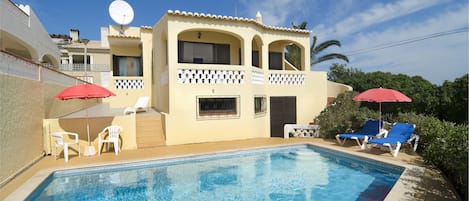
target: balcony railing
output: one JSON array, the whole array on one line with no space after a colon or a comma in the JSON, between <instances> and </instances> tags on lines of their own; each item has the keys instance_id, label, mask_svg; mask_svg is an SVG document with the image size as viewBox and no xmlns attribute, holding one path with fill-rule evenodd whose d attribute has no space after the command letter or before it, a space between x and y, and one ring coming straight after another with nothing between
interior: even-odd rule
<instances>
[{"instance_id":1,"label":"balcony railing","mask_svg":"<svg viewBox=\"0 0 469 201\"><path fill-rule=\"evenodd\" d=\"M242 66L220 65L214 65L206 66L198 64L192 66L191 64L182 64L177 71L177 83L184 84L235 84L237 85L247 83L259 85L305 85L306 72L302 71L286 71L278 70L266 71L256 68L246 68Z\"/></svg>"},{"instance_id":2,"label":"balcony railing","mask_svg":"<svg viewBox=\"0 0 469 201\"><path fill-rule=\"evenodd\" d=\"M193 69L179 68L177 74L178 78L176 82L186 84L243 84L245 80L245 71L241 70L219 69Z\"/></svg>"},{"instance_id":3,"label":"balcony railing","mask_svg":"<svg viewBox=\"0 0 469 201\"><path fill-rule=\"evenodd\" d=\"M275 72L269 73L268 80L268 81L270 85L304 85L305 83L305 74L304 72L292 71L278 71L280 72Z\"/></svg>"},{"instance_id":4,"label":"balcony railing","mask_svg":"<svg viewBox=\"0 0 469 201\"><path fill-rule=\"evenodd\" d=\"M94 72L107 72L111 71L110 66L109 64L87 64L86 67L87 67L87 71ZM85 71L85 65L83 64L61 64L59 68L59 70L64 71L79 71L77 72Z\"/></svg>"},{"instance_id":5,"label":"balcony railing","mask_svg":"<svg viewBox=\"0 0 469 201\"><path fill-rule=\"evenodd\" d=\"M136 78L134 77L121 77L119 78L115 77L114 84L115 89L135 89L139 90L140 89L144 89L144 82L143 77Z\"/></svg>"}]
</instances>

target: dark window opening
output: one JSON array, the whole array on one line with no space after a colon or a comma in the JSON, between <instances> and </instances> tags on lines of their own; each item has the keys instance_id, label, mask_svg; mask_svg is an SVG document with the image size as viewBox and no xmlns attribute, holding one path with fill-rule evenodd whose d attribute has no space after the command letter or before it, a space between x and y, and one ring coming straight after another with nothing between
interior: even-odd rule
<instances>
[{"instance_id":1,"label":"dark window opening","mask_svg":"<svg viewBox=\"0 0 469 201\"><path fill-rule=\"evenodd\" d=\"M282 57L282 53L276 52L269 52L269 69L272 70L282 70L282 61L283 61Z\"/></svg>"},{"instance_id":2,"label":"dark window opening","mask_svg":"<svg viewBox=\"0 0 469 201\"><path fill-rule=\"evenodd\" d=\"M178 41L178 63L188 63L211 64L230 64L230 48L229 44L222 44L200 43L192 42Z\"/></svg>"},{"instance_id":3,"label":"dark window opening","mask_svg":"<svg viewBox=\"0 0 469 201\"><path fill-rule=\"evenodd\" d=\"M237 115L237 98L200 98L198 99L199 105L198 104L199 110L199 116L211 116L216 115L214 116L223 115Z\"/></svg>"},{"instance_id":4,"label":"dark window opening","mask_svg":"<svg viewBox=\"0 0 469 201\"><path fill-rule=\"evenodd\" d=\"M259 51L252 51L252 66L259 67L260 67L259 60Z\"/></svg>"},{"instance_id":5,"label":"dark window opening","mask_svg":"<svg viewBox=\"0 0 469 201\"><path fill-rule=\"evenodd\" d=\"M74 55L72 56L73 62L73 69L75 71L82 71L84 70L84 66L85 62L84 55ZM90 63L91 59L90 60L90 55L87 55L87 59L86 64L87 62L86 70L89 71L90 71L91 67ZM75 65L77 64L83 64L81 65Z\"/></svg>"}]
</instances>

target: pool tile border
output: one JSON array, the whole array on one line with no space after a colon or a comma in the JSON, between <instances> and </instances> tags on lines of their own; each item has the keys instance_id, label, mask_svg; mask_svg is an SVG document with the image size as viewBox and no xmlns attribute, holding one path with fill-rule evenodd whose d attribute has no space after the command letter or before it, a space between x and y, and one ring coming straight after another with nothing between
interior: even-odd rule
<instances>
[{"instance_id":1,"label":"pool tile border","mask_svg":"<svg viewBox=\"0 0 469 201\"><path fill-rule=\"evenodd\" d=\"M175 156L152 157L143 159L121 160L123 161L93 163L89 165L80 165L65 167L44 169L40 170L25 182L17 189L8 196L6 197L5 201L25 200L39 186L51 175L55 172L78 169L89 168L99 168L103 166L107 166L123 164L139 163L143 163L151 161L178 160L186 158L218 155L227 154L239 154L239 152L245 152L260 149L264 150L268 149L284 147L286 148L294 146L308 145L338 152L341 154L350 155L356 157L367 159L367 162L379 162L404 168L403 172L398 180L386 197L384 201L403 200L413 200L416 192L411 189L415 189L423 176L425 168L407 164L399 161L394 161L382 158L377 158L370 154L355 152L349 152L329 146L308 142L296 142L292 143L278 145L268 145L256 146L245 148L238 148L192 154L183 154Z\"/></svg>"}]
</instances>

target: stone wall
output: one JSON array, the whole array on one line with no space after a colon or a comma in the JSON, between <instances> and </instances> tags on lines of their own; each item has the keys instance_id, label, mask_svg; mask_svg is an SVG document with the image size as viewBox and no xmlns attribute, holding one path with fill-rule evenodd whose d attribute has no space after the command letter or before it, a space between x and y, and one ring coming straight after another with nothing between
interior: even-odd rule
<instances>
[{"instance_id":1,"label":"stone wall","mask_svg":"<svg viewBox=\"0 0 469 201\"><path fill-rule=\"evenodd\" d=\"M44 155L43 144L44 140L43 135L43 119L57 117L76 111L95 103L97 101L84 101L80 100L62 101L53 99L54 95L74 82L76 83L75 79L65 75L4 53L0 51L0 162L0 188L18 173L35 162ZM61 80L68 80L61 83ZM46 78L51 76L53 79Z\"/></svg>"}]
</instances>

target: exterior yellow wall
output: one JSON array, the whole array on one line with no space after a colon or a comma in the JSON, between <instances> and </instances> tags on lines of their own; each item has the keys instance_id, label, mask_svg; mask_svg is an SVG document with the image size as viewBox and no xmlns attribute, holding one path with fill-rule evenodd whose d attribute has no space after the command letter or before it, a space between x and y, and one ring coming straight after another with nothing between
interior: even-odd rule
<instances>
[{"instance_id":1,"label":"exterior yellow wall","mask_svg":"<svg viewBox=\"0 0 469 201\"><path fill-rule=\"evenodd\" d=\"M163 17L158 24L153 27L153 59L153 80L152 84L153 100L153 105L157 111L165 113L169 113L169 104L170 106L169 97L169 70L168 66L169 58L168 46L167 29L167 24L166 17Z\"/></svg>"},{"instance_id":2,"label":"exterior yellow wall","mask_svg":"<svg viewBox=\"0 0 469 201\"><path fill-rule=\"evenodd\" d=\"M122 26L122 27L124 31L125 36L130 37L140 37L140 31L141 33L140 27L136 27ZM114 26L110 25L109 28L109 35L118 36L120 35L121 26Z\"/></svg>"},{"instance_id":3,"label":"exterior yellow wall","mask_svg":"<svg viewBox=\"0 0 469 201\"><path fill-rule=\"evenodd\" d=\"M330 97L337 97L338 95L347 91L352 91L353 89L352 87L343 84L330 81L327 81L327 96Z\"/></svg>"},{"instance_id":4,"label":"exterior yellow wall","mask_svg":"<svg viewBox=\"0 0 469 201\"><path fill-rule=\"evenodd\" d=\"M112 55L125 56L142 56L143 68L143 76L130 77L120 76L112 76L112 66L111 69L111 77L110 77L108 89L115 93L117 96L106 98L103 102L109 103L111 107L126 107L133 106L140 96L147 96L152 97L152 54L153 44L152 42L153 38L151 29L143 28L127 27L125 33L126 37L138 37L140 41L138 44L126 45L110 45L110 62L112 65ZM134 79L143 80L145 86L141 89L115 89L114 82L119 79L125 79L130 80ZM119 35L118 28L114 26L110 26L110 35L116 34ZM153 105L152 100L150 100L149 104L150 108ZM123 38L118 40L124 41L127 39Z\"/></svg>"},{"instance_id":5,"label":"exterior yellow wall","mask_svg":"<svg viewBox=\"0 0 469 201\"><path fill-rule=\"evenodd\" d=\"M91 58L92 64L110 64L109 62L111 58L110 59L110 54L108 52L104 53L98 53L92 52L88 53L88 50L87 53L88 55L89 53Z\"/></svg>"}]
</instances>

